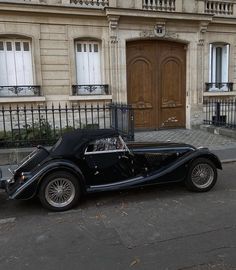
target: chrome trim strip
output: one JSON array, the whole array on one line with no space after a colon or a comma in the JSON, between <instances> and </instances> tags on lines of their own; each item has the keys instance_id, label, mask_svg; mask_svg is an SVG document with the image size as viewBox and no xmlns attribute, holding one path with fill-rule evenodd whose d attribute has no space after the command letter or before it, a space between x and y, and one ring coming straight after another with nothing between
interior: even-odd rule
<instances>
[{"instance_id":1,"label":"chrome trim strip","mask_svg":"<svg viewBox=\"0 0 236 270\"><path fill-rule=\"evenodd\" d=\"M123 181L121 181L109 184L97 185L91 186L91 188L103 188L115 186L125 183L131 183L135 181L140 180L146 177L143 176L138 177L133 178Z\"/></svg>"},{"instance_id":2,"label":"chrome trim strip","mask_svg":"<svg viewBox=\"0 0 236 270\"><path fill-rule=\"evenodd\" d=\"M117 150L113 150L99 151L89 152L85 152L84 155L92 155L101 154L110 153L114 153L119 152L117 153L124 152L129 152L125 149L119 149Z\"/></svg>"},{"instance_id":3,"label":"chrome trim strip","mask_svg":"<svg viewBox=\"0 0 236 270\"><path fill-rule=\"evenodd\" d=\"M14 173L13 172L9 167L8 170L11 174L13 177Z\"/></svg>"},{"instance_id":4,"label":"chrome trim strip","mask_svg":"<svg viewBox=\"0 0 236 270\"><path fill-rule=\"evenodd\" d=\"M9 197L12 199L14 199L23 191L38 178L45 170L42 170L37 173L30 179L17 189L15 193Z\"/></svg>"},{"instance_id":5,"label":"chrome trim strip","mask_svg":"<svg viewBox=\"0 0 236 270\"><path fill-rule=\"evenodd\" d=\"M159 152L166 151L174 151L178 149L179 150L194 150L192 151L196 150L196 148L190 147L169 147L163 148L165 147L161 148L163 147L150 148L146 147L148 148L140 149L139 148L132 150L135 152L151 151L157 151L155 152L161 151Z\"/></svg>"},{"instance_id":6,"label":"chrome trim strip","mask_svg":"<svg viewBox=\"0 0 236 270\"><path fill-rule=\"evenodd\" d=\"M135 152L152 151L156 151L156 152L160 151L160 152L164 151L168 151L179 150L196 150L195 148L187 147L176 147L175 149L171 148L160 148L162 147L158 148L136 149L132 150ZM108 153L123 152L130 152L130 151L127 146L126 149L109 150L103 151L87 152L86 153L86 149L84 155L92 155Z\"/></svg>"}]
</instances>

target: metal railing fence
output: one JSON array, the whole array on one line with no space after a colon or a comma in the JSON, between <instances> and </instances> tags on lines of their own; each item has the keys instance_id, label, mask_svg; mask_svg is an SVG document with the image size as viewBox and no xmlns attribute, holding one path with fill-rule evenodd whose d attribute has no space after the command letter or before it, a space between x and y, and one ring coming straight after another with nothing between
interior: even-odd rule
<instances>
[{"instance_id":1,"label":"metal railing fence","mask_svg":"<svg viewBox=\"0 0 236 270\"><path fill-rule=\"evenodd\" d=\"M205 100L203 106L204 111L205 115L204 119L204 123L207 124L229 128L234 129L236 128L236 99L212 99L208 100Z\"/></svg>"},{"instance_id":2,"label":"metal railing fence","mask_svg":"<svg viewBox=\"0 0 236 270\"><path fill-rule=\"evenodd\" d=\"M231 82L225 82L211 83L207 83L209 82L205 83L206 86L205 91L208 92L229 92L233 91L233 83Z\"/></svg>"},{"instance_id":3,"label":"metal railing fence","mask_svg":"<svg viewBox=\"0 0 236 270\"><path fill-rule=\"evenodd\" d=\"M32 104L30 107L25 106L7 107L2 106L0 110L0 148L13 147L21 147L34 146L39 144L46 145L51 145L64 133L78 128L82 129L97 128L113 128L117 130L125 137L129 140L134 140L133 110L130 106L121 104L98 104L96 105L92 104L80 106L79 104L70 106L66 105L63 108L60 104L57 108L54 105L41 107L41 106L34 107Z\"/></svg>"},{"instance_id":4,"label":"metal railing fence","mask_svg":"<svg viewBox=\"0 0 236 270\"><path fill-rule=\"evenodd\" d=\"M41 90L39 85L27 85L9 86L4 86L0 85L0 97L4 97L21 96L41 96Z\"/></svg>"}]
</instances>

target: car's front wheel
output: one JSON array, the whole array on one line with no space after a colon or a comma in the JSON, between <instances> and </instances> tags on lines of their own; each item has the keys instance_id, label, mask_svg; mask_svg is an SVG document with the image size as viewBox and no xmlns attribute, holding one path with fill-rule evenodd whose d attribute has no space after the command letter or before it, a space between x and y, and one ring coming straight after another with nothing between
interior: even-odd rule
<instances>
[{"instance_id":1,"label":"car's front wheel","mask_svg":"<svg viewBox=\"0 0 236 270\"><path fill-rule=\"evenodd\" d=\"M80 188L78 180L71 174L67 172L54 172L46 177L43 181L40 187L39 193L39 197L41 202L44 207L50 210L57 211L64 211L69 209L73 207L78 201L80 197L81 191L80 193Z\"/></svg>"},{"instance_id":2,"label":"car's front wheel","mask_svg":"<svg viewBox=\"0 0 236 270\"><path fill-rule=\"evenodd\" d=\"M217 180L217 170L214 164L209 160L205 158L199 158L192 162L190 166L187 177L185 183L188 189L192 191L201 192L209 191L215 184Z\"/></svg>"}]
</instances>

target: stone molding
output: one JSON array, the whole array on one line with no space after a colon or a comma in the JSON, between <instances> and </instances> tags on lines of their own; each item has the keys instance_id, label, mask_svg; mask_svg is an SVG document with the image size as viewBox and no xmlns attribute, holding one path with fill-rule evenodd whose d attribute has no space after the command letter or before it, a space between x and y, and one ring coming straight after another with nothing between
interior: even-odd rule
<instances>
[{"instance_id":1,"label":"stone molding","mask_svg":"<svg viewBox=\"0 0 236 270\"><path fill-rule=\"evenodd\" d=\"M107 17L109 25L109 31L110 39L111 43L117 43L118 41L118 29L120 16L112 16L108 15Z\"/></svg>"},{"instance_id":2,"label":"stone molding","mask_svg":"<svg viewBox=\"0 0 236 270\"><path fill-rule=\"evenodd\" d=\"M165 30L165 34L161 36L157 35L154 30L145 30L140 32L140 37L143 38L156 38L161 37L163 39L179 39L179 34L178 34L175 32L173 32Z\"/></svg>"}]
</instances>

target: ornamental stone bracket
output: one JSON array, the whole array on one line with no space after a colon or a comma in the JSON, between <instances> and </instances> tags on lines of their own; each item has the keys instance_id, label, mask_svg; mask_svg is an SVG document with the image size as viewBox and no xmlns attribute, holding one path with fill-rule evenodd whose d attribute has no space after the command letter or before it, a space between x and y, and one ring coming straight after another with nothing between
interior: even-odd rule
<instances>
[{"instance_id":1,"label":"ornamental stone bracket","mask_svg":"<svg viewBox=\"0 0 236 270\"><path fill-rule=\"evenodd\" d=\"M208 29L209 22L201 22L200 25L200 33L204 34L205 33L207 32L207 27Z\"/></svg>"},{"instance_id":2,"label":"ornamental stone bracket","mask_svg":"<svg viewBox=\"0 0 236 270\"><path fill-rule=\"evenodd\" d=\"M199 26L199 40L197 45L201 47L205 46L204 45L205 40L204 39L204 35L207 31L207 30L209 23L210 22L201 22Z\"/></svg>"},{"instance_id":3,"label":"ornamental stone bracket","mask_svg":"<svg viewBox=\"0 0 236 270\"><path fill-rule=\"evenodd\" d=\"M109 25L109 34L111 42L112 43L117 43L118 41L118 28L120 16L109 16L111 15L107 16Z\"/></svg>"},{"instance_id":4,"label":"ornamental stone bracket","mask_svg":"<svg viewBox=\"0 0 236 270\"><path fill-rule=\"evenodd\" d=\"M155 28L154 30L145 30L140 32L140 37L143 38L155 38L160 37L164 39L177 39L179 38L179 34L165 30L165 34L163 34L163 31L161 35L160 33L156 34Z\"/></svg>"},{"instance_id":5,"label":"ornamental stone bracket","mask_svg":"<svg viewBox=\"0 0 236 270\"><path fill-rule=\"evenodd\" d=\"M203 47L201 46L205 46L204 45L205 40L203 39L199 39L198 44L198 46Z\"/></svg>"}]
</instances>

